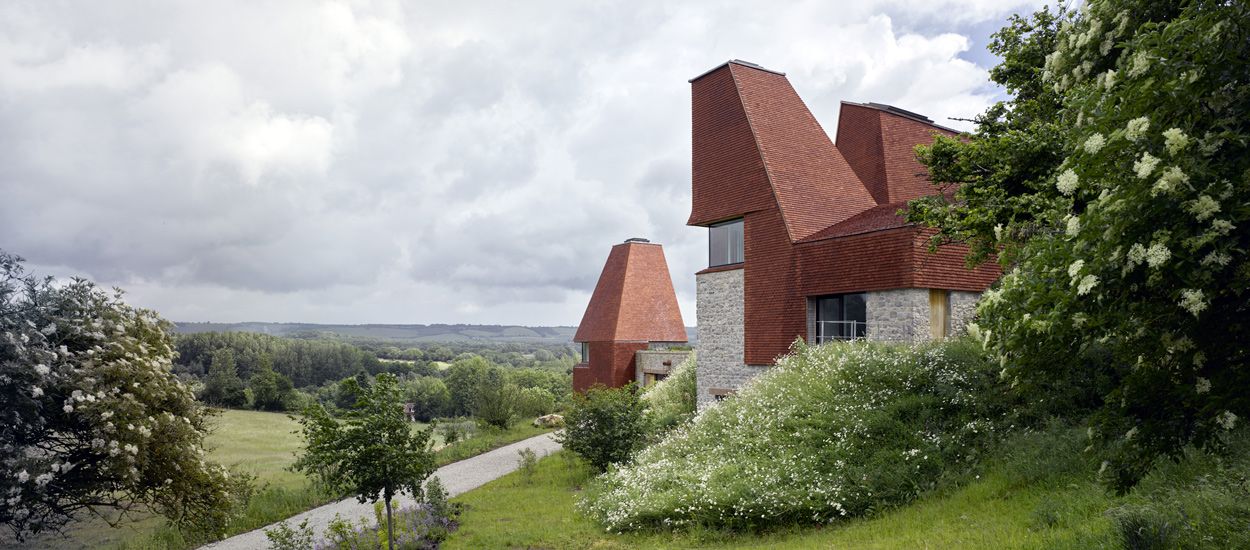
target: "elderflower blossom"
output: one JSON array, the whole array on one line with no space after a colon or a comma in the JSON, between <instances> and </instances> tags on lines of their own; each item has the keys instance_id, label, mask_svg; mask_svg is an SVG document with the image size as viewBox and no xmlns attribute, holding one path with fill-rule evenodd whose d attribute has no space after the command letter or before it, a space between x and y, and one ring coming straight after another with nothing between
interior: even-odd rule
<instances>
[{"instance_id":1,"label":"elderflower blossom","mask_svg":"<svg viewBox=\"0 0 1250 550\"><path fill-rule=\"evenodd\" d=\"M41 376L46 376L50 373L51 369L47 365L43 364L38 364L34 367L37 374Z\"/></svg>"},{"instance_id":2,"label":"elderflower blossom","mask_svg":"<svg viewBox=\"0 0 1250 550\"><path fill-rule=\"evenodd\" d=\"M1079 259L1070 264L1068 269L1068 273L1071 278L1075 279L1079 274L1085 264L1084 260Z\"/></svg>"},{"instance_id":3,"label":"elderflower blossom","mask_svg":"<svg viewBox=\"0 0 1250 550\"><path fill-rule=\"evenodd\" d=\"M1225 411L1218 419L1218 423L1226 430L1232 430L1238 418L1235 414L1230 411Z\"/></svg>"},{"instance_id":4,"label":"elderflower blossom","mask_svg":"<svg viewBox=\"0 0 1250 550\"><path fill-rule=\"evenodd\" d=\"M1189 177L1178 167L1173 166L1165 170L1152 189L1152 195L1165 193L1169 193L1177 189L1180 185L1188 183Z\"/></svg>"},{"instance_id":5,"label":"elderflower blossom","mask_svg":"<svg viewBox=\"0 0 1250 550\"><path fill-rule=\"evenodd\" d=\"M1077 290L1077 294L1082 296L1087 294L1098 284L1099 280L1097 276L1090 274L1084 276L1079 282Z\"/></svg>"},{"instance_id":6,"label":"elderflower blossom","mask_svg":"<svg viewBox=\"0 0 1250 550\"><path fill-rule=\"evenodd\" d=\"M1115 70L1108 70L1105 74L1103 82L1104 89L1109 91L1114 86L1116 82L1117 74ZM1104 49L1109 51L1110 46L1105 44Z\"/></svg>"},{"instance_id":7,"label":"elderflower blossom","mask_svg":"<svg viewBox=\"0 0 1250 550\"><path fill-rule=\"evenodd\" d=\"M33 386L31 392L33 397L37 398L43 396L44 392L43 392L42 388L41 388L37 386Z\"/></svg>"},{"instance_id":8,"label":"elderflower blossom","mask_svg":"<svg viewBox=\"0 0 1250 550\"><path fill-rule=\"evenodd\" d=\"M36 477L35 480L36 484L41 487L46 485L53 479L53 475L50 473L45 473Z\"/></svg>"},{"instance_id":9,"label":"elderflower blossom","mask_svg":"<svg viewBox=\"0 0 1250 550\"><path fill-rule=\"evenodd\" d=\"M1156 268L1167 262L1171 255L1170 251L1163 243L1153 243L1145 253L1145 261L1149 267Z\"/></svg>"},{"instance_id":10,"label":"elderflower blossom","mask_svg":"<svg viewBox=\"0 0 1250 550\"><path fill-rule=\"evenodd\" d=\"M1205 300L1205 295L1201 289L1186 289L1181 292L1182 297L1178 304L1183 308L1188 311L1196 317L1207 308L1207 304Z\"/></svg>"},{"instance_id":11,"label":"elderflower blossom","mask_svg":"<svg viewBox=\"0 0 1250 550\"><path fill-rule=\"evenodd\" d=\"M16 475L16 477L19 483L25 483L31 478L26 470L22 470L21 472Z\"/></svg>"},{"instance_id":12,"label":"elderflower blossom","mask_svg":"<svg viewBox=\"0 0 1250 550\"><path fill-rule=\"evenodd\" d=\"M1222 267L1228 265L1231 261L1231 256L1222 252L1211 252L1201 260L1201 264L1205 266L1206 265L1216 264Z\"/></svg>"},{"instance_id":13,"label":"elderflower blossom","mask_svg":"<svg viewBox=\"0 0 1250 550\"><path fill-rule=\"evenodd\" d=\"M1090 154L1097 154L1105 145L1106 141L1104 136L1100 133L1095 133L1088 138L1084 143L1083 147L1086 152Z\"/></svg>"},{"instance_id":14,"label":"elderflower blossom","mask_svg":"<svg viewBox=\"0 0 1250 550\"><path fill-rule=\"evenodd\" d=\"M1127 257L1130 266L1138 265L1145 261L1146 252L1146 248L1139 243L1134 243L1127 253Z\"/></svg>"},{"instance_id":15,"label":"elderflower blossom","mask_svg":"<svg viewBox=\"0 0 1250 550\"><path fill-rule=\"evenodd\" d=\"M66 403L63 407L63 411L66 413L71 413L74 411L74 407L70 404Z\"/></svg>"},{"instance_id":16,"label":"elderflower blossom","mask_svg":"<svg viewBox=\"0 0 1250 550\"><path fill-rule=\"evenodd\" d=\"M1218 202L1211 197L1205 194L1199 196L1199 198L1189 203L1188 210L1195 216L1198 221L1204 221L1220 211L1220 206Z\"/></svg>"},{"instance_id":17,"label":"elderflower blossom","mask_svg":"<svg viewBox=\"0 0 1250 550\"><path fill-rule=\"evenodd\" d=\"M1081 225L1079 216L1069 215L1066 221L1066 226L1065 233L1069 236L1075 236L1079 233Z\"/></svg>"},{"instance_id":18,"label":"elderflower blossom","mask_svg":"<svg viewBox=\"0 0 1250 550\"><path fill-rule=\"evenodd\" d=\"M1059 191L1065 195L1071 195L1077 188L1079 181L1078 175L1071 169L1067 169L1058 176L1056 186Z\"/></svg>"},{"instance_id":19,"label":"elderflower blossom","mask_svg":"<svg viewBox=\"0 0 1250 550\"><path fill-rule=\"evenodd\" d=\"M1160 159L1152 155L1148 152L1144 152L1138 161L1134 162L1133 168L1138 178L1144 179L1148 177L1152 174L1159 163Z\"/></svg>"},{"instance_id":20,"label":"elderflower blossom","mask_svg":"<svg viewBox=\"0 0 1250 550\"><path fill-rule=\"evenodd\" d=\"M1190 139L1183 131L1178 128L1171 128L1163 132L1165 140L1165 146L1169 154L1175 156L1189 145Z\"/></svg>"},{"instance_id":21,"label":"elderflower blossom","mask_svg":"<svg viewBox=\"0 0 1250 550\"><path fill-rule=\"evenodd\" d=\"M1144 116L1130 120L1127 124L1125 131L1125 136L1128 140L1136 142L1140 140L1149 128L1149 119Z\"/></svg>"},{"instance_id":22,"label":"elderflower blossom","mask_svg":"<svg viewBox=\"0 0 1250 550\"><path fill-rule=\"evenodd\" d=\"M1196 393L1200 394L1204 394L1209 392L1211 388L1211 384L1210 380L1202 377L1198 377L1195 386Z\"/></svg>"}]
</instances>

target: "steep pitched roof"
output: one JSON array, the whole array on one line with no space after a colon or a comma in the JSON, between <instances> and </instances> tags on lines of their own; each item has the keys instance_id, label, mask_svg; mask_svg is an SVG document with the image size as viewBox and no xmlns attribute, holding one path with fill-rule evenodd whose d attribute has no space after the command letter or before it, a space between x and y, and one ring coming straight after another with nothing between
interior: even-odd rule
<instances>
[{"instance_id":1,"label":"steep pitched roof","mask_svg":"<svg viewBox=\"0 0 1250 550\"><path fill-rule=\"evenodd\" d=\"M812 242L831 238L842 237L864 233L904 227L908 225L904 218L897 213L901 210L906 210L908 204L906 200L877 206L864 211L843 221L817 232L799 242Z\"/></svg>"},{"instance_id":2,"label":"steep pitched roof","mask_svg":"<svg viewBox=\"0 0 1250 550\"><path fill-rule=\"evenodd\" d=\"M914 147L918 144L932 143L935 134L958 135L958 131L938 125L924 116L888 105L876 103L858 103L842 101L837 136L837 146L877 203L882 204L901 202L937 193L928 181L926 168L915 158Z\"/></svg>"},{"instance_id":3,"label":"steep pitched roof","mask_svg":"<svg viewBox=\"0 0 1250 550\"><path fill-rule=\"evenodd\" d=\"M631 239L612 248L573 341L579 342L630 341L671 342L684 342L688 339L663 251L660 245Z\"/></svg>"},{"instance_id":4,"label":"steep pitched roof","mask_svg":"<svg viewBox=\"0 0 1250 550\"><path fill-rule=\"evenodd\" d=\"M725 71L732 79L732 88L717 87L704 92L718 97L717 106L732 113L740 106L746 125L717 126L714 143L718 145L736 135L745 139L743 132L748 132L774 199L782 214L790 240L796 241L850 217L877 204L783 74L741 61L731 61L693 80L729 81L723 79ZM696 97L695 160L695 194L696 206L689 223L700 225L713 221L711 214L700 212L700 174L716 168L700 166L699 137L704 128L699 128L699 98ZM723 181L709 188L726 188Z\"/></svg>"}]
</instances>

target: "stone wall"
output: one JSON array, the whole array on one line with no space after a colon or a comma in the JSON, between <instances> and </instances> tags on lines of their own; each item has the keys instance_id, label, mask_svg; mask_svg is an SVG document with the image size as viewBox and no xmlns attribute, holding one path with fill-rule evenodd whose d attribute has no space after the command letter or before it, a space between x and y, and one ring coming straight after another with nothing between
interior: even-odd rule
<instances>
[{"instance_id":1,"label":"stone wall","mask_svg":"<svg viewBox=\"0 0 1250 550\"><path fill-rule=\"evenodd\" d=\"M907 288L867 293L866 316L868 327L868 339L881 341L912 342L922 341L931 337L929 323L930 309L928 289Z\"/></svg>"},{"instance_id":2,"label":"stone wall","mask_svg":"<svg viewBox=\"0 0 1250 550\"><path fill-rule=\"evenodd\" d=\"M691 351L671 350L643 350L636 352L635 359L636 370L635 375L635 381L639 386L643 386L645 378L644 374L648 373L668 375L671 371L688 357Z\"/></svg>"},{"instance_id":3,"label":"stone wall","mask_svg":"<svg viewBox=\"0 0 1250 550\"><path fill-rule=\"evenodd\" d=\"M951 291L950 296L951 320L951 334L955 336L961 335L965 333L967 324L973 320L976 312L976 303L980 299L981 293L964 291Z\"/></svg>"},{"instance_id":4,"label":"stone wall","mask_svg":"<svg viewBox=\"0 0 1250 550\"><path fill-rule=\"evenodd\" d=\"M697 274L697 318L700 344L697 360L697 397L699 409L715 402L713 390L733 390L739 388L748 380L767 368L748 366L743 363L744 351L744 294L743 269Z\"/></svg>"}]
</instances>

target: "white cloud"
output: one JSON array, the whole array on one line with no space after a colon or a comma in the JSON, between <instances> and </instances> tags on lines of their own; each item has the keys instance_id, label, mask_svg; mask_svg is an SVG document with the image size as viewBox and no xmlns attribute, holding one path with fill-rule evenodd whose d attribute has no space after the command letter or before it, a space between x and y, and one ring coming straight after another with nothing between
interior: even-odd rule
<instances>
[{"instance_id":1,"label":"white cloud","mask_svg":"<svg viewBox=\"0 0 1250 550\"><path fill-rule=\"evenodd\" d=\"M15 4L0 7L0 231L2 246L58 273L78 273L130 289L131 300L175 319L383 322L577 323L610 246L634 235L664 243L686 319L694 324L693 275L706 260L705 230L683 226L689 211L689 78L729 58L744 58L785 72L826 129L835 129L839 100L880 101L926 114L941 122L977 114L999 92L987 86L986 68L966 61L970 26L1000 19L1029 2L798 2L784 5L738 0L708 4L645 2L497 2L491 3L286 2Z\"/></svg>"}]
</instances>

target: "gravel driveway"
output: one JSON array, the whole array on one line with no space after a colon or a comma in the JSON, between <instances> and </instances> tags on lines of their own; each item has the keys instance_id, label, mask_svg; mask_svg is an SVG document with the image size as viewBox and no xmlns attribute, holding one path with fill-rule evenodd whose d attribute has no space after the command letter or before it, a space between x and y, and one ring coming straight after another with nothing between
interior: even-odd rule
<instances>
[{"instance_id":1,"label":"gravel driveway","mask_svg":"<svg viewBox=\"0 0 1250 550\"><path fill-rule=\"evenodd\" d=\"M434 475L439 477L450 496L455 496L485 484L517 469L520 450L528 447L540 457L550 454L560 449L560 445L554 441L552 434L545 434L514 443L437 469ZM369 503L362 504L352 498L329 504L295 515L287 520L292 527L297 526L306 518L318 536L322 535L326 527L337 515L354 523L360 518L374 518L373 505ZM250 550L267 548L268 540L263 531L271 526L258 529L203 546L201 550ZM413 503L409 496L398 496L400 507Z\"/></svg>"}]
</instances>

